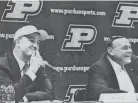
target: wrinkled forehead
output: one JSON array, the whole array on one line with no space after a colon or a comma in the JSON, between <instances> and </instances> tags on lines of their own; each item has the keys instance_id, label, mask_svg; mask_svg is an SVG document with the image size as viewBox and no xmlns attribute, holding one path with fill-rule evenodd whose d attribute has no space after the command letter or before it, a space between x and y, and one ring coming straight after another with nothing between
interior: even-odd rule
<instances>
[{"instance_id":1,"label":"wrinkled forehead","mask_svg":"<svg viewBox=\"0 0 138 103\"><path fill-rule=\"evenodd\" d=\"M126 45L130 46L131 45L128 39L124 38L119 38L117 39L112 42L112 46L115 47L120 47Z\"/></svg>"}]
</instances>

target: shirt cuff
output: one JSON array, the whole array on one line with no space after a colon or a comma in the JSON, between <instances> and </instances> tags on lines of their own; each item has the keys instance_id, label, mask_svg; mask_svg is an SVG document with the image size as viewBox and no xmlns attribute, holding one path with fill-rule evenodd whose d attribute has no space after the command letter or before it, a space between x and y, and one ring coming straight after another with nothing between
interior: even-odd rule
<instances>
[{"instance_id":1,"label":"shirt cuff","mask_svg":"<svg viewBox=\"0 0 138 103\"><path fill-rule=\"evenodd\" d=\"M26 96L24 96L23 99L24 103L28 103L28 100Z\"/></svg>"},{"instance_id":2,"label":"shirt cuff","mask_svg":"<svg viewBox=\"0 0 138 103\"><path fill-rule=\"evenodd\" d=\"M29 76L32 80L33 82L35 80L37 76L30 70L27 70L27 72L25 74Z\"/></svg>"}]
</instances>

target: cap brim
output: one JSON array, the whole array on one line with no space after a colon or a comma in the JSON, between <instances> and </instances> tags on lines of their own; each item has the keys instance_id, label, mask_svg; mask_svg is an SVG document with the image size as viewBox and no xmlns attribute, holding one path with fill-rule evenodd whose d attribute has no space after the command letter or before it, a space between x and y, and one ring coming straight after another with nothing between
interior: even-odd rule
<instances>
[{"instance_id":1,"label":"cap brim","mask_svg":"<svg viewBox=\"0 0 138 103\"><path fill-rule=\"evenodd\" d=\"M48 37L48 33L44 30L38 30L38 32L40 35L40 36L39 40L42 41L46 40Z\"/></svg>"}]
</instances>

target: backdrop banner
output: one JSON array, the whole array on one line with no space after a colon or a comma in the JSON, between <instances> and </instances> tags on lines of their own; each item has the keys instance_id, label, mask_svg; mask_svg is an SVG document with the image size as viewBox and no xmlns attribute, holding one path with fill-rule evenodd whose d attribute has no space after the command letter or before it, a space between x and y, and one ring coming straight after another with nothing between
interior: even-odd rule
<instances>
[{"instance_id":1,"label":"backdrop banner","mask_svg":"<svg viewBox=\"0 0 138 103\"><path fill-rule=\"evenodd\" d=\"M40 50L41 54L46 61L53 66L61 72L54 71L50 66L47 70L48 75L50 78L54 87L55 93L56 96L61 99L65 99L68 101L70 101L72 97L72 93L79 88L84 88L87 84L87 72L92 63L98 60L106 48L105 41L107 41L109 36L116 35L120 35L124 36L129 39L132 44L132 47L134 54L138 55L137 42L138 44L138 1L121 1L123 2L117 1L36 1L20 1L15 0L11 1L0 1L0 54L3 55L3 53L8 52L12 50L12 44L15 31L19 28L25 25L35 25L39 29L45 29L48 33L48 37L46 41L42 42L40 46Z\"/></svg>"}]
</instances>

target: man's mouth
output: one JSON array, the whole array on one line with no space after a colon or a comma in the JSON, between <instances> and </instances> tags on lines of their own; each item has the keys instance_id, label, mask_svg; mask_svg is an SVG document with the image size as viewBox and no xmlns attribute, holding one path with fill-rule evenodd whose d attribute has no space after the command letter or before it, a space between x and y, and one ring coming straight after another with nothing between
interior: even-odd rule
<instances>
[{"instance_id":1,"label":"man's mouth","mask_svg":"<svg viewBox=\"0 0 138 103\"><path fill-rule=\"evenodd\" d=\"M130 55L128 56L124 56L127 57L132 57Z\"/></svg>"},{"instance_id":2,"label":"man's mouth","mask_svg":"<svg viewBox=\"0 0 138 103\"><path fill-rule=\"evenodd\" d=\"M127 58L131 58L131 55L126 55L123 57Z\"/></svg>"},{"instance_id":3,"label":"man's mouth","mask_svg":"<svg viewBox=\"0 0 138 103\"><path fill-rule=\"evenodd\" d=\"M37 50L34 48L30 48L30 50L35 50L33 51Z\"/></svg>"}]
</instances>

